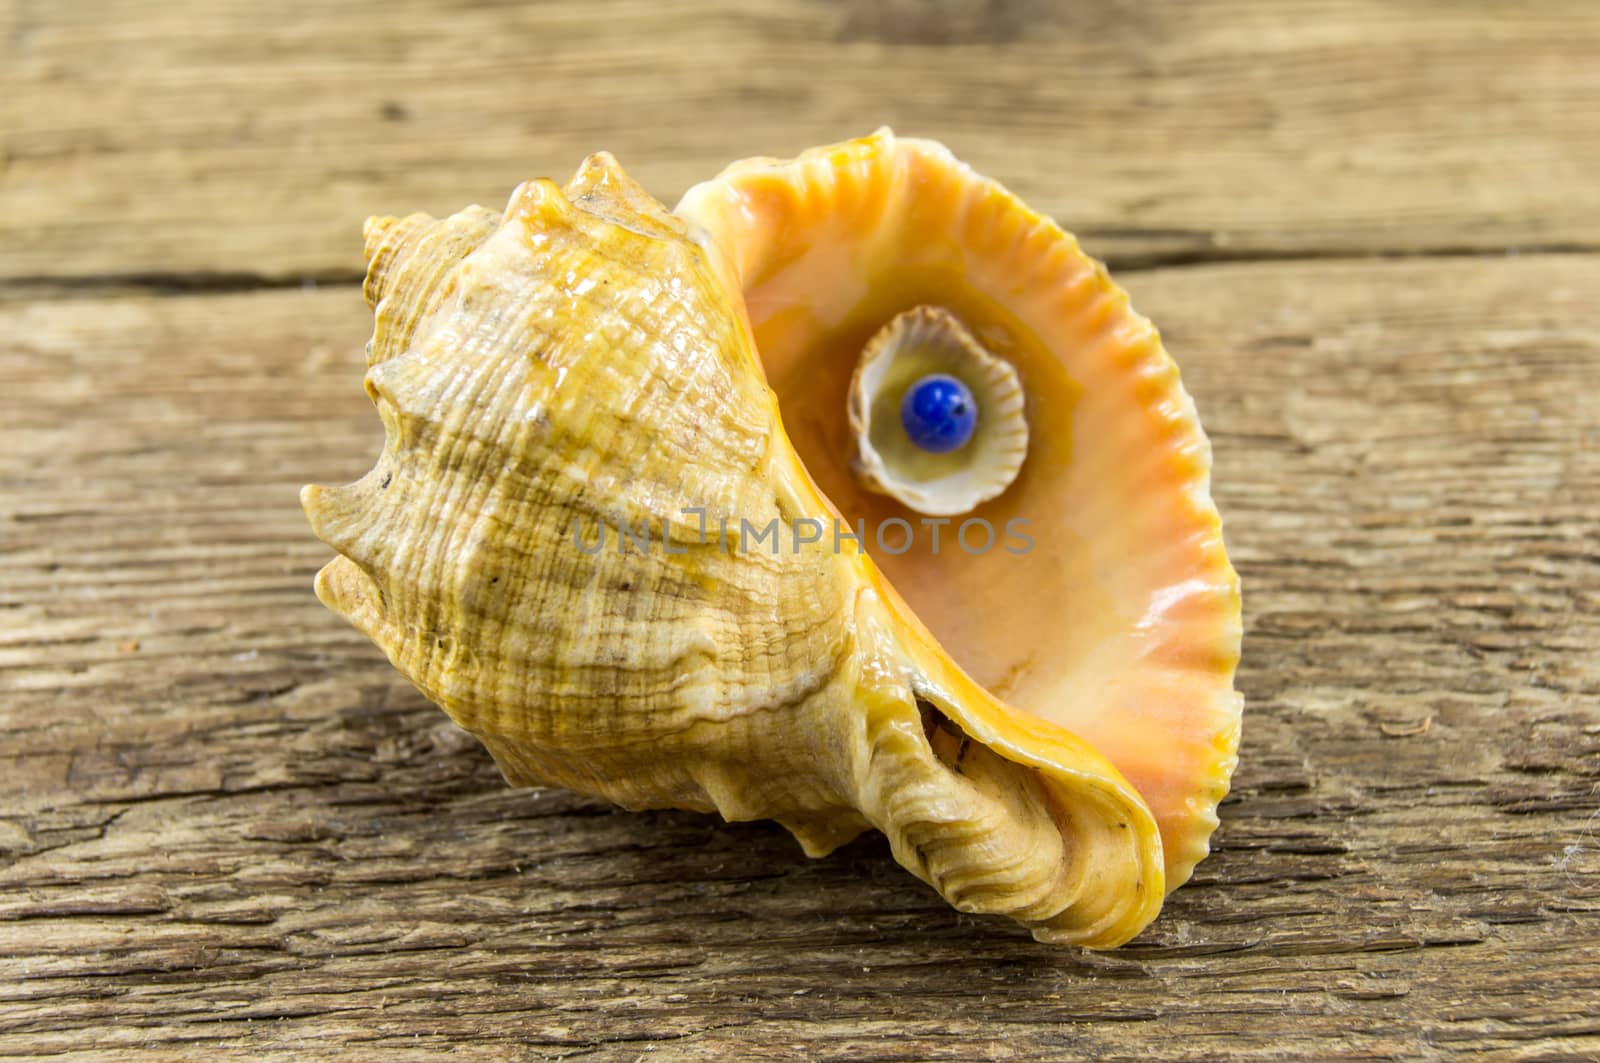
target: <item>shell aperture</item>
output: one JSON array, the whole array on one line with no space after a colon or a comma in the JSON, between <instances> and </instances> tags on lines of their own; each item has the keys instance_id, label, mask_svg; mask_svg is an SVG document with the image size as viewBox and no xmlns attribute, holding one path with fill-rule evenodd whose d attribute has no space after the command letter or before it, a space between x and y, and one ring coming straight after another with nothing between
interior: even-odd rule
<instances>
[{"instance_id":1,"label":"shell aperture","mask_svg":"<svg viewBox=\"0 0 1600 1063\"><path fill-rule=\"evenodd\" d=\"M920 529L949 515L948 534L971 526L970 549L926 533L905 549L872 549L875 562L960 667L1009 706L1065 727L1107 755L1148 802L1162 831L1168 889L1183 883L1206 853L1236 761L1243 702L1232 684L1241 644L1241 598L1210 492L1211 448L1159 333L1073 237L993 180L980 176L938 143L880 132L808 150L793 159L746 158L686 193L676 210L719 246L745 299L756 349L793 443L808 472L845 519L876 528L904 518ZM969 336L974 347L1016 374L1026 456L1010 483L972 507L972 493L928 491L939 471L912 464L930 455L884 457L902 431L884 432L870 402L872 349L931 317L944 337ZM982 551L986 528L1006 535L1008 546ZM847 426L837 420L841 401L851 410Z\"/></svg>"}]
</instances>

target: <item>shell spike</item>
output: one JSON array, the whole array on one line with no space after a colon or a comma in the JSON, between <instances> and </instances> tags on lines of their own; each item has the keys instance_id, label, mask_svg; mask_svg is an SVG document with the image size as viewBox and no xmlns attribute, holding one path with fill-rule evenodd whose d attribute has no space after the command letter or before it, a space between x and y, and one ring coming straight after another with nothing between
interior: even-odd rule
<instances>
[{"instance_id":1,"label":"shell spike","mask_svg":"<svg viewBox=\"0 0 1600 1063\"><path fill-rule=\"evenodd\" d=\"M344 554L353 549L359 536L359 521L362 511L360 494L352 487L332 487L320 485L306 485L300 491L300 503L316 536Z\"/></svg>"},{"instance_id":2,"label":"shell spike","mask_svg":"<svg viewBox=\"0 0 1600 1063\"><path fill-rule=\"evenodd\" d=\"M363 225L364 259L367 268L364 291L369 307L375 308L384 294L384 282L394 271L398 261L412 251L417 240L423 232L437 224L437 220L428 215L417 213L404 218L392 216L375 216L368 219Z\"/></svg>"},{"instance_id":3,"label":"shell spike","mask_svg":"<svg viewBox=\"0 0 1600 1063\"><path fill-rule=\"evenodd\" d=\"M355 483L336 487L308 485L301 490L302 507L315 534L346 557L365 568L380 566L385 562L389 551L388 541L382 530L383 513L374 511L374 493L370 475Z\"/></svg>"},{"instance_id":4,"label":"shell spike","mask_svg":"<svg viewBox=\"0 0 1600 1063\"><path fill-rule=\"evenodd\" d=\"M456 266L480 244L498 224L499 216L486 208L473 205L441 221L420 213L403 218L381 217L369 219L364 229L368 267L363 290L367 301L375 313L375 331L368 349L368 366L379 364L406 351L421 323L437 309L448 293L448 282Z\"/></svg>"}]
</instances>

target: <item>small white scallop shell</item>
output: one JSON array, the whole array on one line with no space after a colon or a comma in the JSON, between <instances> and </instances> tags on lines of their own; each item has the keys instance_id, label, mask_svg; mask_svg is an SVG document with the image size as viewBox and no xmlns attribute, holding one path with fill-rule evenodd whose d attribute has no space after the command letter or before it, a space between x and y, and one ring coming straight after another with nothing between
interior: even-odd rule
<instances>
[{"instance_id":1,"label":"small white scallop shell","mask_svg":"<svg viewBox=\"0 0 1600 1063\"><path fill-rule=\"evenodd\" d=\"M1016 371L1009 363L985 350L951 312L935 306L919 306L896 316L864 347L851 383L848 416L856 447L851 470L870 489L893 497L910 509L931 516L960 515L1001 494L1015 480L1027 455L1028 437L1023 391ZM898 413L906 391L929 374L948 374L968 386L979 408L973 438L964 446L946 453L932 453L917 446L904 431Z\"/></svg>"}]
</instances>

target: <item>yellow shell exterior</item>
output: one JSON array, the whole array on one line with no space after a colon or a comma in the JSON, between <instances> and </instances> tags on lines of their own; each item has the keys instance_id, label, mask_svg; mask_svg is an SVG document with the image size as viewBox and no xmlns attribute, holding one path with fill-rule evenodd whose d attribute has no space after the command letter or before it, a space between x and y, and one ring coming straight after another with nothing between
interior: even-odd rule
<instances>
[{"instance_id":1,"label":"yellow shell exterior","mask_svg":"<svg viewBox=\"0 0 1600 1063\"><path fill-rule=\"evenodd\" d=\"M1013 709L955 663L853 537L787 435L764 353L757 302L745 304L752 260L708 204L735 205L736 185L713 187L688 222L662 208L603 154L590 157L565 189L543 180L520 186L502 214L475 207L442 221L420 216L369 222L367 297L377 315L366 383L386 428L385 449L371 473L348 487L304 489L302 501L316 533L340 553L317 577L317 595L368 635L407 677L488 748L512 784L564 786L633 808L715 809L730 820L777 819L815 856L874 826L887 836L897 860L963 911L1010 915L1043 940L1110 948L1138 933L1159 911L1171 866L1151 804L1104 755L1050 713ZM1183 654L1152 639L1148 664L1173 683ZM740 535L776 522L781 548L749 547ZM1114 687L1069 693L1087 701L1117 695ZM1160 373L1146 371L1128 385L1160 387ZM1186 470L1203 470L1203 454L1188 453ZM1187 406L1168 411L1182 429Z\"/></svg>"}]
</instances>

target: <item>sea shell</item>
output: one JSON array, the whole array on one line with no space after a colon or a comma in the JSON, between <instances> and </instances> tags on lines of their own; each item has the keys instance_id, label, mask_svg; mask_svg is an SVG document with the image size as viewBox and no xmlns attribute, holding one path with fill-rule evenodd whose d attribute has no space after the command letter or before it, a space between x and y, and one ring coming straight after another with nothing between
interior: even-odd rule
<instances>
[{"instance_id":1,"label":"sea shell","mask_svg":"<svg viewBox=\"0 0 1600 1063\"><path fill-rule=\"evenodd\" d=\"M1008 363L983 349L955 316L939 307L920 306L893 316L863 348L849 387L848 420L855 446L851 470L866 488L891 496L917 513L933 516L963 515L1007 489L1020 471L1027 452L1028 427L1023 408L1023 391L1016 372ZM909 390L930 376L958 379L972 396L978 411L971 441L946 452L931 452L915 444L902 426L899 412Z\"/></svg>"},{"instance_id":2,"label":"sea shell","mask_svg":"<svg viewBox=\"0 0 1600 1063\"><path fill-rule=\"evenodd\" d=\"M870 826L886 834L897 860L963 911L1008 914L1043 940L1111 947L1136 934L1158 912L1167 884L1161 834L1147 801L1091 743L1040 713L1012 709L961 670L903 601L818 487L780 420L780 400L803 389L767 386L775 364L759 329L772 318L741 293L752 266L741 234L702 213L692 226L665 210L603 154L590 157L565 189L543 179L519 187L503 214L473 208L440 222L423 216L369 221L367 297L377 315L366 382L387 434L374 470L345 488L306 488L301 499L316 534L341 553L316 578L318 597L365 632L409 679L487 747L513 785L561 784L633 808L678 807L781 822L812 856L826 853ZM1143 607L1139 659L1069 639L1111 629L1114 618L1068 624L1059 650L1097 686L1059 689L1060 698L1125 705L1124 688L1186 696L1186 685L1228 666L1223 638L1199 628L1200 583L1221 570L1192 568L1201 542L1167 542L1149 556L1121 559L1077 538L1038 545L1067 575L1088 575L1088 604ZM1166 492L1153 503L1113 490L1068 495L1096 503L1062 530L1108 522L1130 533L1192 511L1206 513L1203 448L1179 444L1199 434L1187 407L1171 408L1177 382L1147 371L1122 378L1149 392L1162 410L1112 434L1139 442L1147 420L1170 429L1138 483ZM1171 574L1188 565L1188 582L1169 583L1160 604L1142 598L1151 570ZM1009 628L1004 584L969 606ZM1197 731L1163 701L1145 719ZM1042 468L1066 472L1071 449L1056 443ZM736 206L737 183L711 187L716 203ZM1152 669L1153 678L1113 674L1112 665ZM1182 465L1201 481L1150 471ZM845 422L842 390L828 420ZM1042 372L1033 351L1022 376ZM1043 631L1024 641L1044 653Z\"/></svg>"},{"instance_id":3,"label":"sea shell","mask_svg":"<svg viewBox=\"0 0 1600 1063\"><path fill-rule=\"evenodd\" d=\"M1161 827L1168 890L1182 884L1205 855L1236 760L1242 703L1232 684L1241 640L1240 595L1209 489L1211 449L1157 331L1071 236L931 141L900 138L883 129L872 136L808 151L794 160L748 159L688 192L676 209L720 249L745 300L758 351L797 453L820 489L848 518L875 527L907 513L851 475L849 426L839 416L862 345L887 321L916 306L937 306L954 313L985 347L1015 367L1022 381L1031 433L1028 457L1015 483L969 516L1002 534L1018 520L1033 548L1019 555L999 546L980 554L986 532L975 524L964 549L955 540L966 522L953 520L940 540L923 533L906 549L874 549L877 564L960 667L1008 705L1068 728L1108 757L1143 796Z\"/></svg>"}]
</instances>

